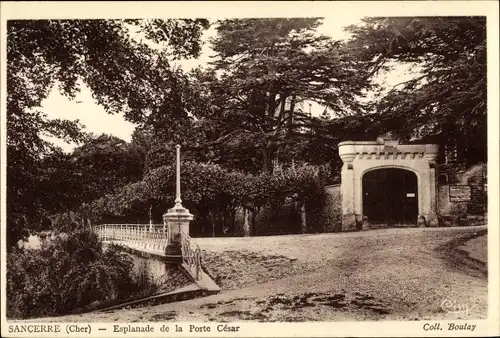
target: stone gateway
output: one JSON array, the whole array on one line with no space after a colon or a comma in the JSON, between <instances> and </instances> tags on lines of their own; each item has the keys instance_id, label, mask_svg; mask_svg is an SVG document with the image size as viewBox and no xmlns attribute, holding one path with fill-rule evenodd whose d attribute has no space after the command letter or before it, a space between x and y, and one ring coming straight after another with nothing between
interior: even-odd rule
<instances>
[{"instance_id":1,"label":"stone gateway","mask_svg":"<svg viewBox=\"0 0 500 338\"><path fill-rule=\"evenodd\" d=\"M342 231L358 230L362 228L369 228L370 224L385 222L407 224L418 224L422 226L437 226L436 181L436 163L439 147L435 144L399 144L398 140L391 137L382 137L375 141L349 141L341 142L338 147L340 156L343 162L341 174L342 218Z\"/></svg>"},{"instance_id":2,"label":"stone gateway","mask_svg":"<svg viewBox=\"0 0 500 338\"><path fill-rule=\"evenodd\" d=\"M324 187L329 199L325 212L329 223L341 224L335 231L350 231L368 229L380 226L417 226L424 227L474 225L487 224L487 163L474 163L468 164L462 159L458 158L455 152L450 152L440 148L437 144L403 144L391 136L379 137L377 141L347 141L339 143L338 150L343 164L341 172L341 184Z\"/></svg>"}]
</instances>

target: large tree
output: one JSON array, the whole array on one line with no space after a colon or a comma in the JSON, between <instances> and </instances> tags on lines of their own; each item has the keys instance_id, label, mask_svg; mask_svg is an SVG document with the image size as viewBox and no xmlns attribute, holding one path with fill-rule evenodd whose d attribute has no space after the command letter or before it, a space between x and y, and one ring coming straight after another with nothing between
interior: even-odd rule
<instances>
[{"instance_id":1,"label":"large tree","mask_svg":"<svg viewBox=\"0 0 500 338\"><path fill-rule=\"evenodd\" d=\"M486 111L486 17L455 17L379 18L365 18L362 24L349 27L352 37L349 45L357 51L361 60L376 60L375 71L385 68L389 65L410 64L415 74L414 78L399 84L388 90L373 106L375 112L374 121L380 129L395 132L405 139L437 141L444 145L464 147L465 152L463 160L470 163L486 160Z\"/></svg>"},{"instance_id":2,"label":"large tree","mask_svg":"<svg viewBox=\"0 0 500 338\"><path fill-rule=\"evenodd\" d=\"M68 135L75 137L73 125L50 122L37 109L56 83L62 93L73 98L80 89L80 83L85 84L92 92L98 103L110 113L123 113L128 120L135 122L143 122L145 115L160 104L179 95L178 83L182 81L182 74L176 69L172 69L169 63L170 58L198 56L200 51L200 36L202 29L208 26L207 20L25 20L8 22L7 68L8 72L8 139L8 144L38 153L44 150L44 145L39 138L40 130L59 136ZM160 44L158 48L153 47L153 43Z\"/></svg>"},{"instance_id":3,"label":"large tree","mask_svg":"<svg viewBox=\"0 0 500 338\"><path fill-rule=\"evenodd\" d=\"M118 188L128 183L142 179L144 163L144 157L134 144L128 143L114 136L104 134L97 136L93 135L70 154L53 153L41 160L43 176L41 192L53 198L46 198L46 208L53 213L72 210L77 211L83 202L90 202L108 193L112 193ZM57 191L50 188L57 181Z\"/></svg>"},{"instance_id":4,"label":"large tree","mask_svg":"<svg viewBox=\"0 0 500 338\"><path fill-rule=\"evenodd\" d=\"M41 200L39 162L42 157L55 150L53 145L42 138L43 133L73 141L81 141L83 136L79 122L49 119L39 108L55 84L63 94L73 99L83 83L91 90L95 99L110 113L123 113L130 122L142 123L156 109L166 101L176 102L179 96L177 83L182 82L182 73L170 66L169 59L197 56L201 50L200 39L203 29L208 28L208 21L203 19L189 20L10 20L7 24L7 188L8 235L9 247L38 222L45 202Z\"/></svg>"},{"instance_id":5,"label":"large tree","mask_svg":"<svg viewBox=\"0 0 500 338\"><path fill-rule=\"evenodd\" d=\"M204 71L196 71L194 75L198 88L200 103L194 113L200 124L206 124L208 142L220 161L232 161L231 165L266 172L272 170L272 160L281 157L290 158L293 150L301 149L302 140L311 137L308 111L299 105L306 100L315 101L331 109L338 115L362 113L364 109L359 100L370 86L370 74L366 67L362 67L351 51L344 44L316 33L321 20L316 18L273 19L239 19L218 21L216 29L218 33L211 41L215 55L212 68Z\"/></svg>"}]
</instances>

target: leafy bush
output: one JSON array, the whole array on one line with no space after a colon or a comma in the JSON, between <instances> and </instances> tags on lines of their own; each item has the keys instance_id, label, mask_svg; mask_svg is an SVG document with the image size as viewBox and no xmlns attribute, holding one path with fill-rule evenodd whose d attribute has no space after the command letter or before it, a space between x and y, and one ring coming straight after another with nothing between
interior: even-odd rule
<instances>
[{"instance_id":1,"label":"leafy bush","mask_svg":"<svg viewBox=\"0 0 500 338\"><path fill-rule=\"evenodd\" d=\"M51 222L52 230L60 232L65 232L77 230L78 228L82 226L82 221L81 217L78 213L71 211L68 212L56 214L51 217Z\"/></svg>"},{"instance_id":2,"label":"leafy bush","mask_svg":"<svg viewBox=\"0 0 500 338\"><path fill-rule=\"evenodd\" d=\"M66 314L75 309L87 307L93 303L123 298L137 291L137 286L133 278L131 258L120 252L113 245L103 251L102 244L94 233L83 230L65 236L61 235L51 241L43 243L41 249L16 250L8 254L7 261L7 315L11 318L22 318L48 316Z\"/></svg>"},{"instance_id":3,"label":"leafy bush","mask_svg":"<svg viewBox=\"0 0 500 338\"><path fill-rule=\"evenodd\" d=\"M230 171L221 166L187 161L181 167L183 203L196 217L192 224L192 233L198 235L210 232L220 234L224 233L224 228L231 228L234 234L234 221L237 210L243 207L256 214L263 208L268 207L276 211L280 216L280 209L293 202L299 206L308 205L309 210L314 209L313 205L321 205L323 193L324 180L318 167L307 165L301 165L289 168L276 168L272 174L254 175L237 171ZM153 205L156 212L152 212L158 221L162 213L173 206L175 195L175 171L173 166L163 166L150 171L142 181L130 184L120 189L114 194L106 196L88 205L86 211L91 216L93 223L99 223L113 215L140 222L147 222L149 206ZM294 217L295 222L300 222L301 217ZM297 224L290 227L297 228Z\"/></svg>"}]
</instances>

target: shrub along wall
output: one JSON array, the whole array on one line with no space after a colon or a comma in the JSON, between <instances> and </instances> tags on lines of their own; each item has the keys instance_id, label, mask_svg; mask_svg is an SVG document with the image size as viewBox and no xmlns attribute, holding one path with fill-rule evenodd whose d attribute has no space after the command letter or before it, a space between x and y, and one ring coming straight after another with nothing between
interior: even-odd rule
<instances>
[{"instance_id":1,"label":"shrub along wall","mask_svg":"<svg viewBox=\"0 0 500 338\"><path fill-rule=\"evenodd\" d=\"M44 242L39 249L15 250L7 254L7 317L12 319L61 315L70 313L78 309L83 309L100 304L104 304L123 299L128 299L141 294L148 288L140 284L141 278L133 274L133 264L130 257L122 253L114 246L110 246L105 250L95 234L88 231L83 230L71 233L67 236L60 236L48 242Z\"/></svg>"},{"instance_id":2,"label":"shrub along wall","mask_svg":"<svg viewBox=\"0 0 500 338\"><path fill-rule=\"evenodd\" d=\"M272 174L253 175L237 171L230 171L218 165L185 162L181 168L183 205L196 217L191 224L190 231L193 236L216 236L249 234L254 235L312 232L318 231L317 205L322 205L324 180L318 167L303 165L292 168L276 168ZM115 219L123 223L149 223L149 208L151 208L154 223L161 223L163 213L174 205L175 191L174 167L170 166L163 166L148 173L142 181L130 184L120 189L116 193L105 196L87 205L83 205L80 211L81 219L91 219L93 225ZM53 220L69 218L56 215Z\"/></svg>"},{"instance_id":3,"label":"shrub along wall","mask_svg":"<svg viewBox=\"0 0 500 338\"><path fill-rule=\"evenodd\" d=\"M323 232L336 232L341 231L342 206L340 185L338 184L336 185L330 185L325 187L325 202L322 213L323 219L322 223L325 227Z\"/></svg>"}]
</instances>

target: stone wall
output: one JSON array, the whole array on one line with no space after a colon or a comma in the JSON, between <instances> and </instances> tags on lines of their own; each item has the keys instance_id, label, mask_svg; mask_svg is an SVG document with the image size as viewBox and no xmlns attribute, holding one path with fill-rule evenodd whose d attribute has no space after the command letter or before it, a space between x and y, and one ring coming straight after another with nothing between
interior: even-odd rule
<instances>
[{"instance_id":1,"label":"stone wall","mask_svg":"<svg viewBox=\"0 0 500 338\"><path fill-rule=\"evenodd\" d=\"M132 258L134 266L133 267L134 272L137 278L145 278L147 275L148 281L154 284L159 285L163 284L168 277L170 269L167 267L165 262L159 259L142 257L132 254L127 254Z\"/></svg>"},{"instance_id":2,"label":"stone wall","mask_svg":"<svg viewBox=\"0 0 500 338\"><path fill-rule=\"evenodd\" d=\"M487 212L486 171L486 165L480 164L465 170L451 173L445 170L440 170L439 175L445 175L446 180L437 187L437 197L436 206L439 217L439 226L449 226L464 225L485 224ZM300 217L299 210L292 203L283 208L279 213L268 208L261 211L256 218L256 235L271 234L299 233ZM314 219L308 215L308 227L311 232L336 232L341 231L342 217L342 204L341 185L325 186L325 203L319 219ZM470 201L450 201L450 186L470 186ZM242 228L243 221L243 212L239 211L236 218L237 228ZM237 234L243 236L243 232Z\"/></svg>"},{"instance_id":3,"label":"stone wall","mask_svg":"<svg viewBox=\"0 0 500 338\"><path fill-rule=\"evenodd\" d=\"M168 278L172 268L166 264L164 257L138 251L139 250L134 250L121 246L121 250L127 255L132 258L134 277L137 279L147 279L148 283L159 285L163 284ZM103 249L107 249L107 244L105 244Z\"/></svg>"},{"instance_id":4,"label":"stone wall","mask_svg":"<svg viewBox=\"0 0 500 338\"><path fill-rule=\"evenodd\" d=\"M437 209L439 217L439 226L452 226L485 224L487 219L487 195L486 164L479 164L470 168L456 172L452 172L445 170L440 171L440 175L445 174L447 179L439 185L437 190ZM336 232L341 230L340 226L342 218L342 202L340 185L325 186L326 198L323 216L324 228L324 232ZM450 201L450 186L470 186L470 200L466 201Z\"/></svg>"},{"instance_id":5,"label":"stone wall","mask_svg":"<svg viewBox=\"0 0 500 338\"><path fill-rule=\"evenodd\" d=\"M438 212L440 220L440 226L448 226L482 224L486 223L487 207L486 172L486 164L478 164L470 168L456 173L451 173L446 170L442 170L440 175L447 175L447 184L440 184L438 191ZM453 201L450 197L450 187L470 187L470 197L463 200Z\"/></svg>"}]
</instances>

